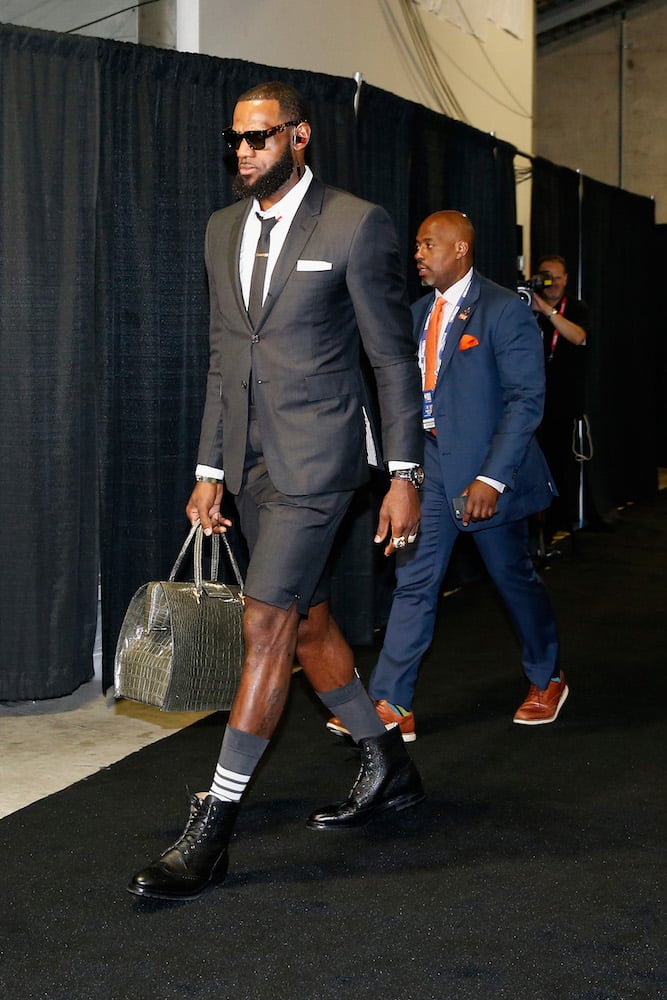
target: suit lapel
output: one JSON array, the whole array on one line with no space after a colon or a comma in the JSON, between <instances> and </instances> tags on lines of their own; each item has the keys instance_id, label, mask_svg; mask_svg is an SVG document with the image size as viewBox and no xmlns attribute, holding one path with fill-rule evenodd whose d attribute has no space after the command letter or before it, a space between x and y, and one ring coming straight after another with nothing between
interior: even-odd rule
<instances>
[{"instance_id":1,"label":"suit lapel","mask_svg":"<svg viewBox=\"0 0 667 1000\"><path fill-rule=\"evenodd\" d=\"M442 356L436 387L440 382L441 378L457 349L462 336L475 311L480 293L480 284L476 273L474 271L470 286L464 298L459 305L452 323L448 331Z\"/></svg>"},{"instance_id":2,"label":"suit lapel","mask_svg":"<svg viewBox=\"0 0 667 1000\"><path fill-rule=\"evenodd\" d=\"M262 326L270 314L274 304L279 298L288 279L295 269L307 243L318 224L322 209L324 186L318 181L313 179L296 213L273 271L258 328Z\"/></svg>"},{"instance_id":3,"label":"suit lapel","mask_svg":"<svg viewBox=\"0 0 667 1000\"><path fill-rule=\"evenodd\" d=\"M244 226L252 207L252 199L248 199L248 203L238 205L242 210L237 215L229 230L229 238L227 260L229 285L232 290L237 307L244 316L249 330L252 331L252 326L250 322L244 302L239 270L239 264Z\"/></svg>"}]
</instances>

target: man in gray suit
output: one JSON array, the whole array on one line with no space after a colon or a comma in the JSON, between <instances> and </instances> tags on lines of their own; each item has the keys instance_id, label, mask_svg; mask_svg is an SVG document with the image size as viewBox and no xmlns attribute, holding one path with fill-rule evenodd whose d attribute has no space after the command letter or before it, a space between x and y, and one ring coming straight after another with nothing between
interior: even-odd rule
<instances>
[{"instance_id":1,"label":"man in gray suit","mask_svg":"<svg viewBox=\"0 0 667 1000\"><path fill-rule=\"evenodd\" d=\"M228 866L227 847L242 794L274 731L285 704L295 656L324 705L342 720L361 750L361 772L346 801L317 810L307 822L312 830L358 827L383 810L408 808L424 797L419 776L404 747L398 727L386 730L354 669L353 655L329 611L326 567L334 537L355 491L368 477L367 445L372 439L359 360L362 345L374 372L381 417L383 458L390 472L390 486L381 506L375 539L389 553L416 540L420 518L419 487L422 477L421 386L395 231L385 210L319 183L304 162L312 131L301 96L290 86L273 82L255 88L240 96L225 138L238 157L237 204L213 214L207 229L205 249L210 291L210 361L195 486L185 511L192 523L199 519L206 534L225 531L232 523L220 514L223 488L233 493L251 556L247 573L244 623L245 663L209 795L194 797L187 826L177 843L130 881L129 891L141 896L188 899L224 879Z\"/></svg>"}]
</instances>

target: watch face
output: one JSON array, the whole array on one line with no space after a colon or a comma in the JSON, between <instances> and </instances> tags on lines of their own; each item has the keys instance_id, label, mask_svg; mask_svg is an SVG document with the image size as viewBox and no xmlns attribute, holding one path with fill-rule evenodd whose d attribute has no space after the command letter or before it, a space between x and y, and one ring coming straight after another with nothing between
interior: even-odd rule
<instances>
[{"instance_id":1,"label":"watch face","mask_svg":"<svg viewBox=\"0 0 667 1000\"><path fill-rule=\"evenodd\" d=\"M414 483L418 486L422 485L424 481L424 471L422 467L417 467L412 470L412 474Z\"/></svg>"}]
</instances>

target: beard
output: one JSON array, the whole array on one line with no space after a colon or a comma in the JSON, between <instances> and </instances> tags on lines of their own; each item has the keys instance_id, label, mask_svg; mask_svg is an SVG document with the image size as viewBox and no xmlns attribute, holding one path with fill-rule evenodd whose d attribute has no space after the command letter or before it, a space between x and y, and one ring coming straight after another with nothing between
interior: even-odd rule
<instances>
[{"instance_id":1,"label":"beard","mask_svg":"<svg viewBox=\"0 0 667 1000\"><path fill-rule=\"evenodd\" d=\"M232 191L237 199L253 197L260 201L273 195L290 179L294 166L290 148L286 147L282 156L267 172L259 177L252 183L247 183L245 179L237 173L232 182Z\"/></svg>"}]
</instances>

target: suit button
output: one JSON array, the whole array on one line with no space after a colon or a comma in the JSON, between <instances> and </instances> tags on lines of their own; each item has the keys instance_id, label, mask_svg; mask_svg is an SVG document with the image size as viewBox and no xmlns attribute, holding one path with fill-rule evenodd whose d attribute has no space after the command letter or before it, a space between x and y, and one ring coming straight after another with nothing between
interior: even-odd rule
<instances>
[{"instance_id":1,"label":"suit button","mask_svg":"<svg viewBox=\"0 0 667 1000\"><path fill-rule=\"evenodd\" d=\"M260 339L259 335L254 334L251 339L251 343L254 344L258 343Z\"/></svg>"},{"instance_id":2,"label":"suit button","mask_svg":"<svg viewBox=\"0 0 667 1000\"><path fill-rule=\"evenodd\" d=\"M242 380L241 384L243 389L246 390L247 390L248 386L248 384L246 380Z\"/></svg>"}]
</instances>

